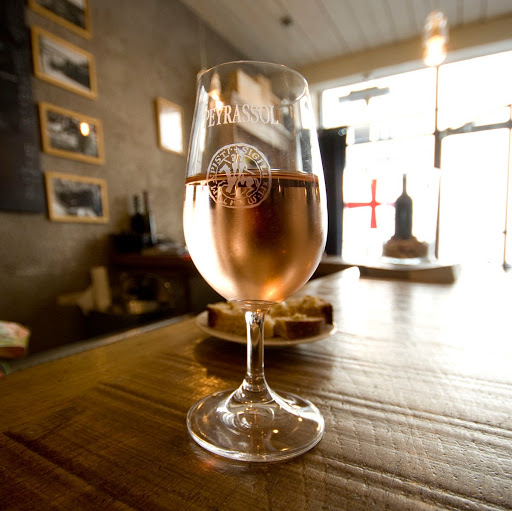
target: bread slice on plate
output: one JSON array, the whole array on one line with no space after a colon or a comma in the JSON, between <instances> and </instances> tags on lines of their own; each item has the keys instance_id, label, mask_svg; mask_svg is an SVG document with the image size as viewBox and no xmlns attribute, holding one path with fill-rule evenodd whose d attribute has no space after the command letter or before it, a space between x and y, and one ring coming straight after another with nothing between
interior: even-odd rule
<instances>
[{"instance_id":1,"label":"bread slice on plate","mask_svg":"<svg viewBox=\"0 0 512 511\"><path fill-rule=\"evenodd\" d=\"M247 334L245 317L243 311L237 306L229 302L219 302L207 305L208 317L208 326L215 329L242 336L246 336ZM264 330L265 337L274 337L274 320L269 316L265 317Z\"/></svg>"},{"instance_id":2,"label":"bread slice on plate","mask_svg":"<svg viewBox=\"0 0 512 511\"><path fill-rule=\"evenodd\" d=\"M266 338L277 336L287 340L293 340L321 335L326 325L333 325L333 308L331 304L319 297L308 295L301 297L293 298L279 304L273 305L265 318L264 334ZM239 307L229 302L220 302L207 305L208 319L208 327L240 336L246 336L246 327L244 313Z\"/></svg>"},{"instance_id":3,"label":"bread slice on plate","mask_svg":"<svg viewBox=\"0 0 512 511\"><path fill-rule=\"evenodd\" d=\"M306 296L291 298L279 304L273 305L268 313L273 317L287 317L299 314L301 314L307 317L323 317L326 324L333 324L333 308L332 304L317 296L305 295Z\"/></svg>"},{"instance_id":4,"label":"bread slice on plate","mask_svg":"<svg viewBox=\"0 0 512 511\"><path fill-rule=\"evenodd\" d=\"M326 324L325 318L321 317L308 317L302 314L298 314L288 317L279 317L275 318L274 334L284 339L292 340L320 335Z\"/></svg>"}]
</instances>

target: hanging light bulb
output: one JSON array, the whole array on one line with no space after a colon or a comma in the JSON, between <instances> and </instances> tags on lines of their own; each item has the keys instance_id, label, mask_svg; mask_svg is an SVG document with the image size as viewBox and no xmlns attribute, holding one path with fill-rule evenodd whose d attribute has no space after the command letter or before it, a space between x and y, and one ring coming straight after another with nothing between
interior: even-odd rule
<instances>
[{"instance_id":1,"label":"hanging light bulb","mask_svg":"<svg viewBox=\"0 0 512 511\"><path fill-rule=\"evenodd\" d=\"M446 17L443 12L438 10L430 13L427 17L424 28L424 53L423 60L427 66L438 66L445 60L447 53L448 31L448 22Z\"/></svg>"}]
</instances>

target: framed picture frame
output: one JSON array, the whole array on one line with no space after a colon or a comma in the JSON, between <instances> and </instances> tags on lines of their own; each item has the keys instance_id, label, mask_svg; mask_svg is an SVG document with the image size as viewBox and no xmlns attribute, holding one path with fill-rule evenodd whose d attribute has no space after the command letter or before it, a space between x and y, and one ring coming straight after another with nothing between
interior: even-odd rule
<instances>
[{"instance_id":1,"label":"framed picture frame","mask_svg":"<svg viewBox=\"0 0 512 511\"><path fill-rule=\"evenodd\" d=\"M158 138L158 146L163 150L180 155L184 155L183 120L183 110L179 105L158 96L155 100L156 115Z\"/></svg>"},{"instance_id":2,"label":"framed picture frame","mask_svg":"<svg viewBox=\"0 0 512 511\"><path fill-rule=\"evenodd\" d=\"M31 26L31 32L34 73L36 77L40 79L94 100L97 96L97 88L95 64L94 56L81 48L72 44L37 26Z\"/></svg>"},{"instance_id":3,"label":"framed picture frame","mask_svg":"<svg viewBox=\"0 0 512 511\"><path fill-rule=\"evenodd\" d=\"M104 154L103 131L101 121L92 117L45 102L38 103L39 111L42 148L45 153L59 157L71 159L99 165L104 164Z\"/></svg>"},{"instance_id":4,"label":"framed picture frame","mask_svg":"<svg viewBox=\"0 0 512 511\"><path fill-rule=\"evenodd\" d=\"M31 9L41 15L87 39L91 38L90 7L90 0L28 0L28 4Z\"/></svg>"},{"instance_id":5,"label":"framed picture frame","mask_svg":"<svg viewBox=\"0 0 512 511\"><path fill-rule=\"evenodd\" d=\"M52 171L47 171L45 176L48 210L49 217L52 221L67 222L98 223L107 223L109 218L107 187L105 179L66 174Z\"/></svg>"}]
</instances>

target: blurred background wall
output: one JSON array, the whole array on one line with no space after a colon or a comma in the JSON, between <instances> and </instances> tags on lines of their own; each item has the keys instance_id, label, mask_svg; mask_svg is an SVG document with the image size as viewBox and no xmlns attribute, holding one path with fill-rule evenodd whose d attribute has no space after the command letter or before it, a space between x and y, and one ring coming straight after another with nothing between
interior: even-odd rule
<instances>
[{"instance_id":1,"label":"blurred background wall","mask_svg":"<svg viewBox=\"0 0 512 511\"><path fill-rule=\"evenodd\" d=\"M92 37L87 40L25 7L26 26L38 26L93 54L96 62L98 97L92 100L32 77L34 110L40 100L97 118L104 124L105 161L103 165L84 163L40 153L41 172L52 171L105 179L107 183L110 218L107 224L63 223L50 221L46 213L18 213L0 210L0 320L16 321L27 326L32 330L31 353L83 338L85 334L82 316L77 308L57 306L57 296L85 289L90 283L90 267L108 263L108 235L128 228L129 200L132 195L146 189L150 191L158 232L178 242L183 241L181 208L186 157L158 149L154 101L158 95L184 108L185 145L188 141L194 104L196 77L202 67L244 57L210 29L202 26L193 13L177 0L90 0ZM200 48L201 36L205 40L204 50Z\"/></svg>"}]
</instances>

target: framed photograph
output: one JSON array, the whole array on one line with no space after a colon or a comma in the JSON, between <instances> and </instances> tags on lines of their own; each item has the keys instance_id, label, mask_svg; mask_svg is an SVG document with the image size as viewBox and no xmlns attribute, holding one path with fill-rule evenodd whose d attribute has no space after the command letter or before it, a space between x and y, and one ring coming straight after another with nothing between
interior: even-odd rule
<instances>
[{"instance_id":1,"label":"framed photograph","mask_svg":"<svg viewBox=\"0 0 512 511\"><path fill-rule=\"evenodd\" d=\"M103 134L101 121L83 114L40 101L39 105L40 125L43 152L56 156L96 164L104 164L104 155Z\"/></svg>"},{"instance_id":2,"label":"framed photograph","mask_svg":"<svg viewBox=\"0 0 512 511\"><path fill-rule=\"evenodd\" d=\"M34 74L38 78L94 100L97 96L97 88L95 66L95 61L93 55L39 27L31 26Z\"/></svg>"},{"instance_id":3,"label":"framed photograph","mask_svg":"<svg viewBox=\"0 0 512 511\"><path fill-rule=\"evenodd\" d=\"M45 178L47 197L48 211L50 219L54 221L71 222L106 223L109 217L108 210L107 183L104 179L52 172L45 172Z\"/></svg>"},{"instance_id":4,"label":"framed photograph","mask_svg":"<svg viewBox=\"0 0 512 511\"><path fill-rule=\"evenodd\" d=\"M38 13L85 38L89 39L91 37L90 18L90 0L28 0L28 4L31 9Z\"/></svg>"},{"instance_id":5,"label":"framed photograph","mask_svg":"<svg viewBox=\"0 0 512 511\"><path fill-rule=\"evenodd\" d=\"M165 99L159 97L155 99L157 127L159 147L164 150L181 155L185 154L184 153L183 126L183 109L179 106Z\"/></svg>"}]
</instances>

